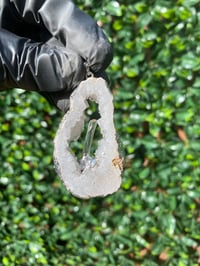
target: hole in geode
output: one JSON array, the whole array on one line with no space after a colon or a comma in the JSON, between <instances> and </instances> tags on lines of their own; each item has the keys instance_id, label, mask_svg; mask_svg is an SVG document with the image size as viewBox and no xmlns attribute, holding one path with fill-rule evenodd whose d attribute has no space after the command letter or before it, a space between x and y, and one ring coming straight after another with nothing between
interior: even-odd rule
<instances>
[{"instance_id":1,"label":"hole in geode","mask_svg":"<svg viewBox=\"0 0 200 266\"><path fill-rule=\"evenodd\" d=\"M76 158L79 163L83 156L84 145L85 143L85 138L88 130L89 122L92 120L97 120L101 117L100 116L98 109L98 104L95 102L91 100L88 100L88 107L85 111L85 116L84 127L78 140L72 141L69 144L71 154ZM97 123L97 125L94 134L93 140L91 145L90 154L91 158L94 158L95 156L95 152L97 148L99 139L102 139L102 136L100 128Z\"/></svg>"}]
</instances>

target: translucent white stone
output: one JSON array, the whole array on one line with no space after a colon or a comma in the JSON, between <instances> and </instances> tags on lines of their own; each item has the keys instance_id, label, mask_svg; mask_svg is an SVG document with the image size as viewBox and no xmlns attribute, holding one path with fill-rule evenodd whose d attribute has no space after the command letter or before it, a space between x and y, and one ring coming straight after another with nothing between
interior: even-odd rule
<instances>
[{"instance_id":1,"label":"translucent white stone","mask_svg":"<svg viewBox=\"0 0 200 266\"><path fill-rule=\"evenodd\" d=\"M54 159L56 168L59 175L68 190L75 196L82 198L90 198L100 196L105 196L113 193L119 189L121 183L122 161L119 155L115 129L113 119L113 98L105 82L102 78L97 78L91 77L81 83L73 93L70 98L70 110L64 115L54 140ZM95 156L83 170L83 166L71 152L70 147L70 143L75 140L78 141L79 138L84 127L85 115L85 111L88 107L88 100L95 101L98 105L100 117L97 121L103 137L98 141L98 145L94 156Z\"/></svg>"}]
</instances>

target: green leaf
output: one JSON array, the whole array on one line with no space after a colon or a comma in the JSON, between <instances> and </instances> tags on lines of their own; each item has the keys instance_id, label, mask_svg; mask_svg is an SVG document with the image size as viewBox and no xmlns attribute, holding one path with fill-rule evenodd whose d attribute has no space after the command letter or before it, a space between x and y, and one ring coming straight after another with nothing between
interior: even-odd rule
<instances>
[{"instance_id":1,"label":"green leaf","mask_svg":"<svg viewBox=\"0 0 200 266\"><path fill-rule=\"evenodd\" d=\"M196 55L191 52L187 54L182 57L181 60L182 67L186 69L191 69L198 70L200 67L200 61Z\"/></svg>"},{"instance_id":2,"label":"green leaf","mask_svg":"<svg viewBox=\"0 0 200 266\"><path fill-rule=\"evenodd\" d=\"M105 10L110 14L116 16L122 16L122 10L120 5L118 1L111 1L106 5Z\"/></svg>"}]
</instances>

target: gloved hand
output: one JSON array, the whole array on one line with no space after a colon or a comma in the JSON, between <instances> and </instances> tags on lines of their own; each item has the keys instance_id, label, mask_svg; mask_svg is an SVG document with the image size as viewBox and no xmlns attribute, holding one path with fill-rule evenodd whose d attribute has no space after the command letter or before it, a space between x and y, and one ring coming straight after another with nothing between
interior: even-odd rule
<instances>
[{"instance_id":1,"label":"gloved hand","mask_svg":"<svg viewBox=\"0 0 200 266\"><path fill-rule=\"evenodd\" d=\"M61 111L66 111L68 107L68 99L72 91L82 80L86 78L86 65L94 74L105 70L112 59L112 50L110 45L102 30L97 25L94 20L75 6L71 0L0 0L0 90L4 90L8 88L20 88L32 91L37 91L46 97L50 102L55 104Z\"/></svg>"}]
</instances>

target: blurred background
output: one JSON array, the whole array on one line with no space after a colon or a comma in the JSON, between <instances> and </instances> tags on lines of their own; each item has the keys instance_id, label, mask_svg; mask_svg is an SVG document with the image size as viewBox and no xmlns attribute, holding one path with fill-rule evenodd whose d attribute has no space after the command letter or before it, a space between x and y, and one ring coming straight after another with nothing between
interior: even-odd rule
<instances>
[{"instance_id":1,"label":"blurred background","mask_svg":"<svg viewBox=\"0 0 200 266\"><path fill-rule=\"evenodd\" d=\"M90 0L80 1L76 0L76 4L101 24L113 45L114 59L108 70L110 85L114 96L115 114L115 124L124 151L124 169L121 189L109 197L86 200L80 200L72 196L65 188L54 170L53 161L53 140L62 116L59 112L48 104L46 100L36 93L29 93L22 90L13 90L0 93L0 259L0 265L6 266L53 265L59 266L78 265L116 266L142 265L146 266L163 265L177 266L200 265L200 111L200 2L196 0L157 1L149 0L138 1L128 0L115 1L105 0L100 1Z\"/></svg>"}]
</instances>

